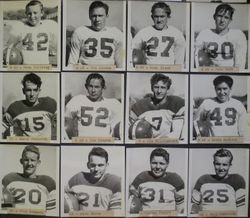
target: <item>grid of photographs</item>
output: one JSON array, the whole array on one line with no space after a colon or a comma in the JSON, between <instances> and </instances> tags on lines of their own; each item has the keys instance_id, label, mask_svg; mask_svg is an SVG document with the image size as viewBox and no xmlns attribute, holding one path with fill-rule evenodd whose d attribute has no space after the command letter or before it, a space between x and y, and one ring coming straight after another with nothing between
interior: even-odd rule
<instances>
[{"instance_id":1,"label":"grid of photographs","mask_svg":"<svg viewBox=\"0 0 250 218\"><path fill-rule=\"evenodd\" d=\"M249 38L250 24L250 0L226 0L222 1L192 0L46 0L0 0L0 120L0 178L2 185L0 192L0 217L14 218L23 217L200 217L248 217L250 213L249 191L250 105L250 42Z\"/></svg>"}]
</instances>

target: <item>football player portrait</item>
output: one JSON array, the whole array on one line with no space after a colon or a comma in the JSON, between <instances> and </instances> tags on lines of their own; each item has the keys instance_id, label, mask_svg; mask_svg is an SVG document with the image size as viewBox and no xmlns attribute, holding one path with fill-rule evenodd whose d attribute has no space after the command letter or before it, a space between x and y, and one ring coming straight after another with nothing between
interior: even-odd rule
<instances>
[{"instance_id":1,"label":"football player portrait","mask_svg":"<svg viewBox=\"0 0 250 218\"><path fill-rule=\"evenodd\" d=\"M130 99L128 136L131 140L146 138L172 138L180 140L184 140L185 136L184 124L185 118L185 82L185 76L170 76L174 79L172 85L172 80L169 75L161 73L149 74L138 74L130 73L130 82L131 84L129 88L130 95ZM150 83L151 93L145 93L146 86L137 91L132 85L139 79L140 83L143 81L148 82L150 76ZM179 95L173 95L173 90L174 90ZM139 91L142 98L138 97Z\"/></svg>"},{"instance_id":2,"label":"football player portrait","mask_svg":"<svg viewBox=\"0 0 250 218\"><path fill-rule=\"evenodd\" d=\"M218 4L213 13L213 17L215 25L211 28L204 29L194 34L195 39L194 46L194 54L195 66L196 68L201 67L235 67L241 71L247 68L247 48L248 50L246 35L248 32L248 28L244 21L243 22L245 16L248 17L248 12L246 12L244 8L236 5L234 6L226 3ZM207 5L211 14L213 5L208 5L207 4L203 6L198 4L197 11L195 7L194 13L201 14L197 13L198 9L202 10L206 10ZM193 22L199 23L197 20Z\"/></svg>"},{"instance_id":3,"label":"football player portrait","mask_svg":"<svg viewBox=\"0 0 250 218\"><path fill-rule=\"evenodd\" d=\"M185 205L185 186L184 182L182 178L178 173L169 171L168 167L171 165L170 161L172 157L168 151L164 148L158 147L159 148L151 149L150 153L141 150L140 156L143 156L147 154L147 162L149 162L150 170L146 170L141 172L134 177L132 181L129 185L128 192L128 204L127 209L130 215L133 215L144 212L157 211L162 211L162 215L164 216L164 211L172 211L178 213L175 215L184 215ZM134 161L133 164L129 163L131 168L127 175L129 177L135 173L131 172L138 169L134 166L143 165L139 163L135 163L136 160L131 158L136 156L131 152L135 152L138 156L138 149L132 148L130 152L126 156L130 158L129 161ZM184 162L180 160L179 164L183 164L181 169L184 169ZM144 157L139 161L144 161L144 169L145 165ZM179 153L179 158L182 153ZM173 152L173 150L169 149Z\"/></svg>"},{"instance_id":4,"label":"football player portrait","mask_svg":"<svg viewBox=\"0 0 250 218\"><path fill-rule=\"evenodd\" d=\"M202 151L198 154L197 152L192 153L192 158L197 158L202 155L203 161L208 160L213 161L213 168L211 164L211 168L206 165L206 169L209 169L209 171L214 171L214 173L209 173L202 175L198 176L196 172L193 173L197 176L197 180L192 181L193 186L191 190L191 197L190 214L197 214L208 211L218 213L226 216L227 213L232 213L233 216L243 217L247 216L247 208L248 203L247 196L248 190L244 176L247 174L248 176L248 169L246 170L247 165L248 161L247 157L248 155L248 150L244 149L235 149L229 150L231 149L220 148L222 149L209 149L212 151ZM192 168L196 163L195 171L199 171L201 174L201 169L199 170L199 165L197 165L197 160L192 159L193 163L191 165ZM237 163L236 167L232 166ZM208 156L205 159L204 156ZM240 162L243 165L239 165ZM240 171L239 168L243 168ZM241 173L237 172L241 171ZM243 160L236 160L241 159ZM232 173L230 172L235 171Z\"/></svg>"},{"instance_id":5,"label":"football player portrait","mask_svg":"<svg viewBox=\"0 0 250 218\"><path fill-rule=\"evenodd\" d=\"M47 74L44 73L42 76L35 73L22 74L18 73L19 74L12 74L4 75L3 82L5 83L3 91L4 95L3 114L2 123L4 127L2 135L4 139L8 139L9 136L13 136L15 140L18 140L18 137L31 137L44 138L44 137L50 140L57 140L57 127L58 123L57 114L57 103L55 99L51 97L47 96L39 96L43 93L50 94L53 96L57 97L55 89L55 84L57 86L58 79L57 75ZM18 92L14 98L13 96L14 94L9 95L8 85L13 85L13 80L17 80L23 76L21 81L22 87L22 93L24 96L24 100L17 100L18 96L22 96ZM41 76L45 81L44 89L46 86L47 90L42 92L42 81ZM54 94L49 93L53 85ZM9 99L14 100L11 104ZM17 90L17 88L13 88L13 90ZM48 80L52 80L49 83ZM19 88L18 83L17 86Z\"/></svg>"},{"instance_id":6,"label":"football player portrait","mask_svg":"<svg viewBox=\"0 0 250 218\"><path fill-rule=\"evenodd\" d=\"M101 215L109 212L115 216L121 216L123 213L124 201L123 203L121 177L123 170L119 167L123 159L120 148L111 148L115 150L112 153L109 147L90 147L86 147L81 151L85 150L84 156L87 156L86 166L75 166L83 170L69 177L64 188L64 206L63 210L65 214L72 212L87 212L86 217L93 211L99 213ZM71 151L65 146L62 157L64 161L70 160L69 154L65 152L72 154L77 151L80 152L80 148L73 147ZM113 174L113 167L115 163L119 174ZM77 171L72 169L72 165L70 170L67 166L66 170ZM82 151L80 155L76 155L82 159ZM117 159L119 163L111 162ZM111 158L115 155L117 155L116 159ZM65 175L68 171L64 172Z\"/></svg>"},{"instance_id":7,"label":"football player portrait","mask_svg":"<svg viewBox=\"0 0 250 218\"><path fill-rule=\"evenodd\" d=\"M58 194L56 190L57 189L55 179L48 175L52 175L56 176L55 171L56 173L56 165L48 165L48 163L56 162L54 160L51 162L49 158L54 157L52 158L56 159L55 155L56 148L54 147L41 148L41 146L29 145L26 146L18 145L22 147L21 157L19 161L22 167L22 172L11 172L6 175L2 176L2 186L1 211L6 213L10 209L16 210L16 213L23 211L22 213L35 214L41 214L45 215L52 216L58 215L58 206L56 202L57 196ZM5 154L9 154L12 152L11 156L15 156L21 149L16 147L14 148L12 147L16 145L8 145L13 148L4 147L1 151ZM46 175L39 174L39 172L44 171L45 167L52 167L50 174ZM1 157L1 161L5 160L2 164L10 163L5 157ZM47 162L42 162L40 156L42 155ZM12 158L11 162L12 164L16 162Z\"/></svg>"},{"instance_id":8,"label":"football player portrait","mask_svg":"<svg viewBox=\"0 0 250 218\"><path fill-rule=\"evenodd\" d=\"M122 81L122 75L94 73L84 75L80 74L71 75L65 74L65 86L67 86L70 93L65 96L65 111L64 118L65 140L70 140L74 137L112 137L116 140L121 140L122 138L122 119L122 99L121 93ZM76 84L79 84L77 91L74 91ZM77 94L72 97L72 92ZM112 84L113 80L116 84ZM68 85L69 81L73 83L69 84Z\"/></svg>"},{"instance_id":9,"label":"football player portrait","mask_svg":"<svg viewBox=\"0 0 250 218\"><path fill-rule=\"evenodd\" d=\"M173 3L167 3L162 1L156 2L148 2L136 1L130 3L131 9L131 35L133 36L131 44L131 49L132 63L133 66L141 64L146 65L180 65L184 68L185 61L186 41L184 37L186 19L182 16L186 16L186 4L180 5L179 3L179 8ZM148 22L148 19L138 16L137 10L151 10L151 21ZM179 25L180 20L176 19L171 23L172 11L172 6L174 9L174 13L178 13L179 19L183 19L182 24L183 25ZM172 23L174 24L178 23L177 27L173 26ZM181 27L182 27L182 31L177 28ZM150 7L145 7L151 3ZM148 15L144 12L145 16Z\"/></svg>"},{"instance_id":10,"label":"football player portrait","mask_svg":"<svg viewBox=\"0 0 250 218\"><path fill-rule=\"evenodd\" d=\"M202 81L207 83L211 81L212 77L213 77L213 84L215 93L215 97L206 97L202 99L196 98L195 101L195 108L193 115L194 126L193 131L193 137L197 137L230 136L236 136L243 137L246 133L246 112L247 100L246 93L242 90L238 90L242 87L235 87L238 93L244 93L244 95L240 96L232 95L232 91L234 82L235 79L238 85L242 83L243 89L247 81L243 81L248 78L237 77L236 76L234 80L231 76L224 75L220 75L215 77L213 76L200 78L200 83L203 84ZM193 81L197 81L198 77L197 79Z\"/></svg>"},{"instance_id":11,"label":"football player portrait","mask_svg":"<svg viewBox=\"0 0 250 218\"><path fill-rule=\"evenodd\" d=\"M123 2L119 2L89 1L85 2L75 1L71 3L71 1L67 1L68 4L67 7L75 11L75 8L70 7L71 4L82 9L81 13L87 12L89 16L90 24L91 25L83 25L84 22L87 24L85 20L83 23L79 23L79 21L74 21L72 15L72 19L68 18L71 26L71 30L69 29L69 25L67 31L68 35L72 34L71 38L66 44L66 53L70 54L65 57L69 56L66 65L70 66L78 64L83 65L115 65L116 68L123 68L125 59L124 51L125 45L124 46L123 22L122 24L123 16ZM111 13L112 19L116 19L119 21L109 21L109 14ZM72 24L78 26L72 31ZM68 10L68 14L74 12L73 12ZM118 10L115 12L109 9ZM88 7L88 12L84 9ZM115 14L119 11L119 15ZM115 26L111 26L112 23ZM115 15L120 17L113 16ZM89 4L87 7L87 3Z\"/></svg>"},{"instance_id":12,"label":"football player portrait","mask_svg":"<svg viewBox=\"0 0 250 218\"><path fill-rule=\"evenodd\" d=\"M59 27L58 20L58 7L60 7L59 1L53 1L53 3L49 1L44 1L49 6L43 4L43 1L38 0L33 0L31 1L19 1L5 2L4 4L4 39L3 62L4 66L13 65L22 65L20 64L29 65L39 64L46 65L52 65L53 67L57 67L59 58L58 51ZM18 7L25 7L24 11Z\"/></svg>"}]
</instances>

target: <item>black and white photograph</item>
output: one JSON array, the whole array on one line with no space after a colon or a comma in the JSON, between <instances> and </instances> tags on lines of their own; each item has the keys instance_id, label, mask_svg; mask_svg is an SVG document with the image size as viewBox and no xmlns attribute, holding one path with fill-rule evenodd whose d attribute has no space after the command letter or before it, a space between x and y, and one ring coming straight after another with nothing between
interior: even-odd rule
<instances>
[{"instance_id":1,"label":"black and white photograph","mask_svg":"<svg viewBox=\"0 0 250 218\"><path fill-rule=\"evenodd\" d=\"M55 142L59 141L60 125L60 111L57 107L60 105L59 96L59 74L53 73L20 72L18 73L2 73L2 91L1 89L2 96L2 141L23 142L23 141L30 142Z\"/></svg>"},{"instance_id":2,"label":"black and white photograph","mask_svg":"<svg viewBox=\"0 0 250 218\"><path fill-rule=\"evenodd\" d=\"M223 3L221 2L226 3L245 3L248 1L246 0L188 0L186 1L193 2L198 2L209 3L207 2L214 3Z\"/></svg>"},{"instance_id":3,"label":"black and white photograph","mask_svg":"<svg viewBox=\"0 0 250 218\"><path fill-rule=\"evenodd\" d=\"M126 142L131 143L175 143L187 143L188 107L188 86L187 75L181 74L151 73L128 73L127 83L126 126ZM138 84L143 84L139 86Z\"/></svg>"},{"instance_id":4,"label":"black and white photograph","mask_svg":"<svg viewBox=\"0 0 250 218\"><path fill-rule=\"evenodd\" d=\"M195 216L206 217L229 217L233 216L242 217L248 217L248 203L249 171L249 149L245 148L231 148L233 149L225 148L202 148L197 149L191 149L189 153L190 154L189 163L189 199L188 201L189 215L193 217Z\"/></svg>"},{"instance_id":5,"label":"black and white photograph","mask_svg":"<svg viewBox=\"0 0 250 218\"><path fill-rule=\"evenodd\" d=\"M123 110L124 106L124 95L123 74L119 73L82 73L68 72L62 74L62 127L62 141L66 142L81 143L123 143L123 128L124 122L123 120L124 114Z\"/></svg>"},{"instance_id":6,"label":"black and white photograph","mask_svg":"<svg viewBox=\"0 0 250 218\"><path fill-rule=\"evenodd\" d=\"M14 71L21 70L27 70L31 71L36 70L43 71L50 70L55 71L60 69L61 52L60 51L60 32L61 20L60 22L61 0L55 0L52 1L48 0L26 0L24 1L2 1L2 19L1 23L2 27L1 38L3 40L2 45L2 58L3 70L10 70Z\"/></svg>"},{"instance_id":7,"label":"black and white photograph","mask_svg":"<svg viewBox=\"0 0 250 218\"><path fill-rule=\"evenodd\" d=\"M50 216L59 216L59 147L55 146L25 145L18 145L0 145L0 165L5 167L0 167L0 176L2 185L1 194L1 205L0 214L6 214L17 214L30 215Z\"/></svg>"},{"instance_id":8,"label":"black and white photograph","mask_svg":"<svg viewBox=\"0 0 250 218\"><path fill-rule=\"evenodd\" d=\"M192 75L190 83L190 138L190 142L219 143L250 143L249 136L250 127L247 121L249 118L249 100L250 90L249 88L250 76L231 76L223 74L219 75L213 75ZM236 141L230 141L234 139Z\"/></svg>"},{"instance_id":9,"label":"black and white photograph","mask_svg":"<svg viewBox=\"0 0 250 218\"><path fill-rule=\"evenodd\" d=\"M121 217L125 215L125 150L124 146L78 146L61 146L61 193L61 215L64 217L71 216L91 217L95 216L104 217Z\"/></svg>"},{"instance_id":10,"label":"black and white photograph","mask_svg":"<svg viewBox=\"0 0 250 218\"><path fill-rule=\"evenodd\" d=\"M130 148L126 149L126 200L127 204L126 209L127 216L138 216L165 217L169 216L173 217L178 216L187 216L187 190L188 156L188 150L184 148L164 148L159 146L155 148L144 147L136 148Z\"/></svg>"},{"instance_id":11,"label":"black and white photograph","mask_svg":"<svg viewBox=\"0 0 250 218\"><path fill-rule=\"evenodd\" d=\"M191 69L192 71L228 72L233 70L235 72L246 72L249 68L248 58L249 50L249 41L248 37L249 31L249 7L243 4L216 3L192 3L192 20L191 27L192 25L191 34Z\"/></svg>"},{"instance_id":12,"label":"black and white photograph","mask_svg":"<svg viewBox=\"0 0 250 218\"><path fill-rule=\"evenodd\" d=\"M84 1L78 0L68 0L64 2L64 15L63 38L64 36L63 45L63 65L65 70L83 70L87 71L92 70L94 71L99 70L124 70L126 62L126 1L98 1L100 0L92 1L88 0Z\"/></svg>"},{"instance_id":13,"label":"black and white photograph","mask_svg":"<svg viewBox=\"0 0 250 218\"><path fill-rule=\"evenodd\" d=\"M174 2L156 1L128 1L128 24L127 39L128 37L127 66L128 70L155 70L155 69L163 71L188 71L189 67L189 27L190 21L189 8L190 4ZM141 14L137 14L139 10Z\"/></svg>"}]
</instances>

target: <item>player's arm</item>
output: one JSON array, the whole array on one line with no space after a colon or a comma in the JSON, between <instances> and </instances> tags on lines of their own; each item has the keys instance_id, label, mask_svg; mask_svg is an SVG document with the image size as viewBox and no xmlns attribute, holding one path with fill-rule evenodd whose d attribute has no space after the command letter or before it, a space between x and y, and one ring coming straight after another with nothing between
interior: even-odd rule
<instances>
[{"instance_id":1,"label":"player's arm","mask_svg":"<svg viewBox=\"0 0 250 218\"><path fill-rule=\"evenodd\" d=\"M174 115L173 119L172 126L173 131L168 134L168 137L173 138L175 138L180 139L181 137L182 129L183 131L184 121L185 107L183 107Z\"/></svg>"},{"instance_id":2,"label":"player's arm","mask_svg":"<svg viewBox=\"0 0 250 218\"><path fill-rule=\"evenodd\" d=\"M184 196L185 194L184 189L183 189L179 190L179 191L175 193L176 207L178 213L184 213Z\"/></svg>"},{"instance_id":3,"label":"player's arm","mask_svg":"<svg viewBox=\"0 0 250 218\"><path fill-rule=\"evenodd\" d=\"M52 190L48 195L47 202L46 200L46 205L47 215L53 215L56 211L56 190Z\"/></svg>"},{"instance_id":4,"label":"player's arm","mask_svg":"<svg viewBox=\"0 0 250 218\"><path fill-rule=\"evenodd\" d=\"M123 40L122 34L120 31L119 34L120 36L115 46L115 52L114 56L115 64L117 68L122 68L123 66L124 55Z\"/></svg>"},{"instance_id":5,"label":"player's arm","mask_svg":"<svg viewBox=\"0 0 250 218\"><path fill-rule=\"evenodd\" d=\"M194 188L192 193L191 200L191 214L198 214L199 212L200 210L201 212L201 204L200 206L201 200L201 195L199 191L195 189Z\"/></svg>"},{"instance_id":6,"label":"player's arm","mask_svg":"<svg viewBox=\"0 0 250 218\"><path fill-rule=\"evenodd\" d=\"M132 58L133 66L137 65L138 64L144 64L146 63L146 59L145 55L146 51L146 45L142 38L141 39L141 34L140 32L135 35L135 36L132 40Z\"/></svg>"},{"instance_id":7,"label":"player's arm","mask_svg":"<svg viewBox=\"0 0 250 218\"><path fill-rule=\"evenodd\" d=\"M202 33L198 33L200 34L196 37L194 45L194 56L195 66L196 68L200 67L199 62L199 55L198 55L200 50L204 49L205 45L204 47L204 43L202 39Z\"/></svg>"},{"instance_id":8,"label":"player's arm","mask_svg":"<svg viewBox=\"0 0 250 218\"><path fill-rule=\"evenodd\" d=\"M175 59L175 64L184 64L185 52L185 39L181 32L179 32L179 36L176 39L174 51Z\"/></svg>"},{"instance_id":9,"label":"player's arm","mask_svg":"<svg viewBox=\"0 0 250 218\"><path fill-rule=\"evenodd\" d=\"M236 36L238 37L235 50L235 64L234 62L235 67L239 67L240 71L241 70L245 69L246 60L247 50L247 43L246 36L240 31L238 35Z\"/></svg>"},{"instance_id":10,"label":"player's arm","mask_svg":"<svg viewBox=\"0 0 250 218\"><path fill-rule=\"evenodd\" d=\"M243 136L244 137L246 130L247 126L246 125L246 116L247 118L246 113L247 115L246 110L242 104L242 107L240 108L242 108L240 112L239 111L238 123L237 128L238 126L238 132L239 136Z\"/></svg>"},{"instance_id":11,"label":"player's arm","mask_svg":"<svg viewBox=\"0 0 250 218\"><path fill-rule=\"evenodd\" d=\"M139 213L141 209L142 203L142 201L141 201L139 192L132 183L129 187L129 197L128 202L129 208L129 212L133 214L135 213Z\"/></svg>"},{"instance_id":12,"label":"player's arm","mask_svg":"<svg viewBox=\"0 0 250 218\"><path fill-rule=\"evenodd\" d=\"M14 122L13 123L13 118L10 113L9 114L7 110L3 115L3 122L8 126L13 126Z\"/></svg>"},{"instance_id":13,"label":"player's arm","mask_svg":"<svg viewBox=\"0 0 250 218\"><path fill-rule=\"evenodd\" d=\"M66 134L65 134L70 140L73 136L77 136L78 132L78 121L80 118L80 112L76 107L77 103L73 97L67 104L66 107L64 121L64 129Z\"/></svg>"},{"instance_id":14,"label":"player's arm","mask_svg":"<svg viewBox=\"0 0 250 218\"><path fill-rule=\"evenodd\" d=\"M71 47L70 51L69 62L68 60L69 65L76 64L80 63L79 62L80 54L81 50L82 40L80 38L79 34L75 31L72 36L71 39Z\"/></svg>"}]
</instances>

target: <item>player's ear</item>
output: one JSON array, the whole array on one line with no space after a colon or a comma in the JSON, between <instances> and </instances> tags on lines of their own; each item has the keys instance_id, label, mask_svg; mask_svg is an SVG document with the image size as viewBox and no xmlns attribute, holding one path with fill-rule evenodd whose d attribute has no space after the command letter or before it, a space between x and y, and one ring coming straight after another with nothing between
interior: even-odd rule
<instances>
[{"instance_id":1,"label":"player's ear","mask_svg":"<svg viewBox=\"0 0 250 218\"><path fill-rule=\"evenodd\" d=\"M22 90L23 94L25 94L25 89L23 87Z\"/></svg>"},{"instance_id":2,"label":"player's ear","mask_svg":"<svg viewBox=\"0 0 250 218\"><path fill-rule=\"evenodd\" d=\"M20 163L23 164L23 160L24 159L20 158Z\"/></svg>"},{"instance_id":3,"label":"player's ear","mask_svg":"<svg viewBox=\"0 0 250 218\"><path fill-rule=\"evenodd\" d=\"M90 165L88 161L87 164L87 168L90 169Z\"/></svg>"}]
</instances>

